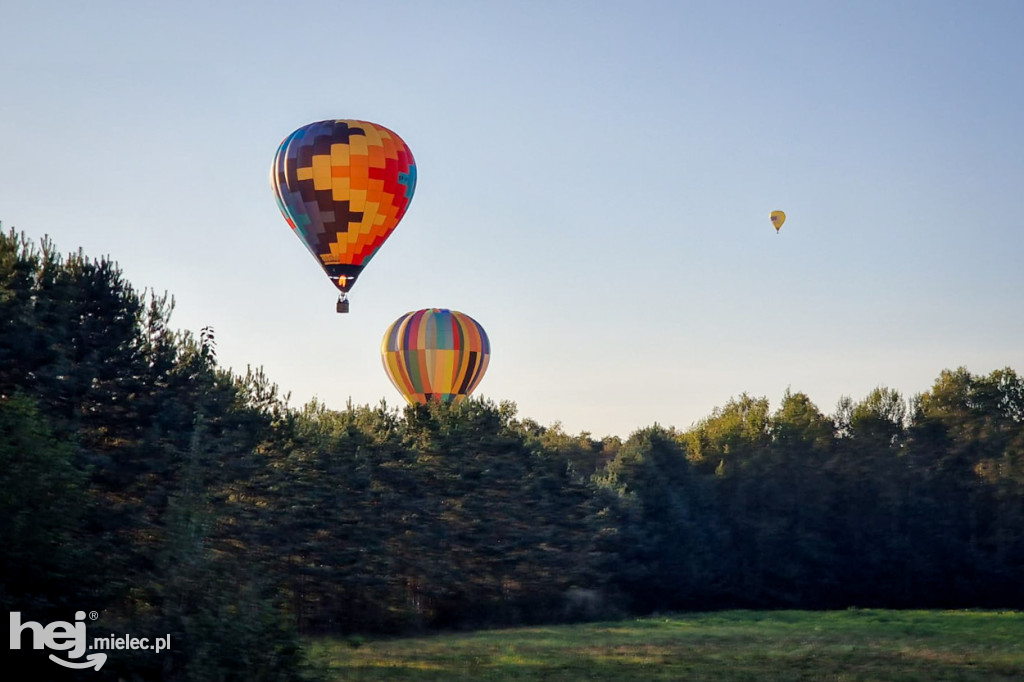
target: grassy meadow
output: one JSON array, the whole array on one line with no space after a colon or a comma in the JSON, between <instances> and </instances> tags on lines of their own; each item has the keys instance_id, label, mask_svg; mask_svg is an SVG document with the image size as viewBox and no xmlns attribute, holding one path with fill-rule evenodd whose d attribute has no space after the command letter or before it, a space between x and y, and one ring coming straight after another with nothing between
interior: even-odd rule
<instances>
[{"instance_id":1,"label":"grassy meadow","mask_svg":"<svg viewBox=\"0 0 1024 682\"><path fill-rule=\"evenodd\" d=\"M799 680L936 682L946 680L1024 680L1024 612L969 611L901 611L855 610L824 612L794 611L726 611L563 626L527 627L396 639L320 638L309 641L312 658L326 669L329 680L673 680L744 681Z\"/></svg>"}]
</instances>

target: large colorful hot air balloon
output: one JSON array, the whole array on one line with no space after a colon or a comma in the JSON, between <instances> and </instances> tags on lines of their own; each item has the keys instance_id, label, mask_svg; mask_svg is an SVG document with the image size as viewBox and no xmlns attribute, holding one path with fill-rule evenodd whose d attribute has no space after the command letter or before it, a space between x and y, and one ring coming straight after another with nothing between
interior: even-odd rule
<instances>
[{"instance_id":1,"label":"large colorful hot air balloon","mask_svg":"<svg viewBox=\"0 0 1024 682\"><path fill-rule=\"evenodd\" d=\"M779 210L775 210L770 213L770 219L778 234L779 231L786 219L786 216L784 212Z\"/></svg>"},{"instance_id":2,"label":"large colorful hot air balloon","mask_svg":"<svg viewBox=\"0 0 1024 682\"><path fill-rule=\"evenodd\" d=\"M271 172L271 182L281 211L288 223L340 291L337 312L348 312L347 294L360 273L395 228L407 210L416 186L416 166L410 149L398 135L383 126L356 120L326 120L307 125L290 134L278 148Z\"/></svg>"},{"instance_id":3,"label":"large colorful hot air balloon","mask_svg":"<svg viewBox=\"0 0 1024 682\"><path fill-rule=\"evenodd\" d=\"M444 402L460 402L476 388L488 366L490 353L489 339L481 325L464 313L445 309L432 308L406 313L390 325L384 336L381 349L384 368L391 381L410 404L423 403L433 400Z\"/></svg>"}]
</instances>

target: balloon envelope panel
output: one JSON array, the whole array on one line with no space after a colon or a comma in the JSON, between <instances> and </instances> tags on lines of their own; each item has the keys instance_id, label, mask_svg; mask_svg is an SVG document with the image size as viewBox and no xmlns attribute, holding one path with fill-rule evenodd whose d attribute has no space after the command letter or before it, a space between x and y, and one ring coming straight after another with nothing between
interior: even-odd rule
<instances>
[{"instance_id":1,"label":"balloon envelope panel","mask_svg":"<svg viewBox=\"0 0 1024 682\"><path fill-rule=\"evenodd\" d=\"M464 313L444 309L432 308L406 313L390 325L383 338L381 351L384 368L389 378L410 404L432 401L458 402L473 392L481 380L489 362L490 350L489 339L481 325Z\"/></svg>"},{"instance_id":2,"label":"balloon envelope panel","mask_svg":"<svg viewBox=\"0 0 1024 682\"><path fill-rule=\"evenodd\" d=\"M347 279L353 279L370 260L395 228L407 210L415 189L416 167L411 151L399 136L383 126L358 120L326 120L307 125L290 134L278 148L271 173L271 181L280 210L295 233L339 287L344 289Z\"/></svg>"}]
</instances>

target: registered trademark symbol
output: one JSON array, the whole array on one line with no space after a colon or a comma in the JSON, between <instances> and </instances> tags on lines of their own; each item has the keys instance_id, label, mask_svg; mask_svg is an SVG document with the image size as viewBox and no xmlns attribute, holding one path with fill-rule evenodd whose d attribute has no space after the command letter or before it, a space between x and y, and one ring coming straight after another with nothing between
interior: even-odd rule
<instances>
[{"instance_id":1,"label":"registered trademark symbol","mask_svg":"<svg viewBox=\"0 0 1024 682\"><path fill-rule=\"evenodd\" d=\"M89 619L92 620L96 620L100 617L98 612L94 610L89 612Z\"/></svg>"}]
</instances>

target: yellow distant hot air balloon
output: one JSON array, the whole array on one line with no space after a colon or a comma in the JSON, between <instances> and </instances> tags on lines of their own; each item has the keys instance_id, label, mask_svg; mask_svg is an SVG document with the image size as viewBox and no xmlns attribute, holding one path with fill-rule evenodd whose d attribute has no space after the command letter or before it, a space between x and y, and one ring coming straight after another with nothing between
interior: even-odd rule
<instances>
[{"instance_id":1,"label":"yellow distant hot air balloon","mask_svg":"<svg viewBox=\"0 0 1024 682\"><path fill-rule=\"evenodd\" d=\"M779 210L775 210L771 212L770 217L772 223L776 230L777 234L780 229L785 221L786 217L785 213Z\"/></svg>"}]
</instances>

